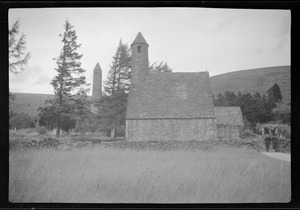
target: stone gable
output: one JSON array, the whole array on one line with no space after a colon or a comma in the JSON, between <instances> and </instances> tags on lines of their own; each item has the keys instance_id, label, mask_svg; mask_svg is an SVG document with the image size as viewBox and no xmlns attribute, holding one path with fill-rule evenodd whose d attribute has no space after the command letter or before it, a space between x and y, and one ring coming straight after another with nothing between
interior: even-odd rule
<instances>
[{"instance_id":1,"label":"stone gable","mask_svg":"<svg viewBox=\"0 0 300 210\"><path fill-rule=\"evenodd\" d=\"M240 126L244 126L243 118L240 107L215 107L214 109L216 118L215 123L221 125L227 125Z\"/></svg>"}]
</instances>

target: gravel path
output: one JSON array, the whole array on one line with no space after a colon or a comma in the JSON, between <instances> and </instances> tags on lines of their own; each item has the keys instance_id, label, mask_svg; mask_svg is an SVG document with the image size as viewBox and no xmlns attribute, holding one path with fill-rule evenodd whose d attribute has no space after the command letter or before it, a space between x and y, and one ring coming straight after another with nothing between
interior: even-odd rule
<instances>
[{"instance_id":1,"label":"gravel path","mask_svg":"<svg viewBox=\"0 0 300 210\"><path fill-rule=\"evenodd\" d=\"M286 153L274 152L262 152L262 154L273 158L279 159L281 160L290 162L291 160L291 155Z\"/></svg>"}]
</instances>

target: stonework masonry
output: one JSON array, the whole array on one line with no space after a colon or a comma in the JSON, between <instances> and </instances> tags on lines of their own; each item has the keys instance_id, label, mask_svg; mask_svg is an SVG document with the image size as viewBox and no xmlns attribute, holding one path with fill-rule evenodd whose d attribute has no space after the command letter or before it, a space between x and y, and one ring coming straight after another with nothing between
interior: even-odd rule
<instances>
[{"instance_id":1,"label":"stonework masonry","mask_svg":"<svg viewBox=\"0 0 300 210\"><path fill-rule=\"evenodd\" d=\"M126 120L126 140L129 141L206 141L212 140L216 138L216 129L214 119L144 119L142 120Z\"/></svg>"},{"instance_id":2,"label":"stonework masonry","mask_svg":"<svg viewBox=\"0 0 300 210\"><path fill-rule=\"evenodd\" d=\"M131 59L131 67L132 71L131 84L134 86L138 84L141 84L143 81L147 76L149 72L149 70L148 65L149 67L148 58L148 48L149 46L143 37L141 33L138 33L137 37L131 45L131 50L132 54Z\"/></svg>"},{"instance_id":3,"label":"stonework masonry","mask_svg":"<svg viewBox=\"0 0 300 210\"><path fill-rule=\"evenodd\" d=\"M101 97L102 95L102 70L99 64L100 63L97 63L94 69L93 74L93 84L92 95L94 98L97 97Z\"/></svg>"}]
</instances>

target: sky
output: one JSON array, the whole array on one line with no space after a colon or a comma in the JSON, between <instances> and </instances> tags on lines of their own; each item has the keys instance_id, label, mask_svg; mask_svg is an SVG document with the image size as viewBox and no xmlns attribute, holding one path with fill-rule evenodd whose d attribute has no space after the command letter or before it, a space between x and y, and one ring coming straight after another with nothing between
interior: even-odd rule
<instances>
[{"instance_id":1,"label":"sky","mask_svg":"<svg viewBox=\"0 0 300 210\"><path fill-rule=\"evenodd\" d=\"M24 9L9 9L9 28L19 18L21 32L26 35L26 51L31 53L31 57L23 72L19 74L9 74L9 87L11 92L20 93L34 93L53 94L53 88L50 82L57 73L54 69L58 66L53 59L58 57L63 45L59 34L63 33L66 19L73 25L77 35L77 43L82 45L77 51L83 54L81 60L82 68L86 70L85 74L87 82L92 84L93 71L98 61L102 69L102 75L103 81L107 79L107 75L120 40L130 46L137 34L141 32L149 45L149 63L165 61L175 72L195 72L208 71L210 76L212 76L234 71L273 66L290 65L291 25L291 14L289 10L237 9L197 8L28 8ZM92 89L88 94L92 95Z\"/></svg>"}]
</instances>

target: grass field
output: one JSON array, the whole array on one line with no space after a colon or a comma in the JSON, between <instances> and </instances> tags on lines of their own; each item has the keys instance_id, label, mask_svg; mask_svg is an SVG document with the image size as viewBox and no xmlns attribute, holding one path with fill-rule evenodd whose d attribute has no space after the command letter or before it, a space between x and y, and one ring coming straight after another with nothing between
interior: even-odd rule
<instances>
[{"instance_id":1,"label":"grass field","mask_svg":"<svg viewBox=\"0 0 300 210\"><path fill-rule=\"evenodd\" d=\"M266 157L255 151L238 148L220 148L209 151L192 151L180 150L166 151L144 150L140 151L125 149L104 148L99 146L92 148L84 148L73 151L66 151L54 149L31 149L19 148L10 151L9 164L9 200L14 203L26 202L91 203L200 203L234 203L289 202L291 198L291 184L290 163Z\"/></svg>"}]
</instances>

